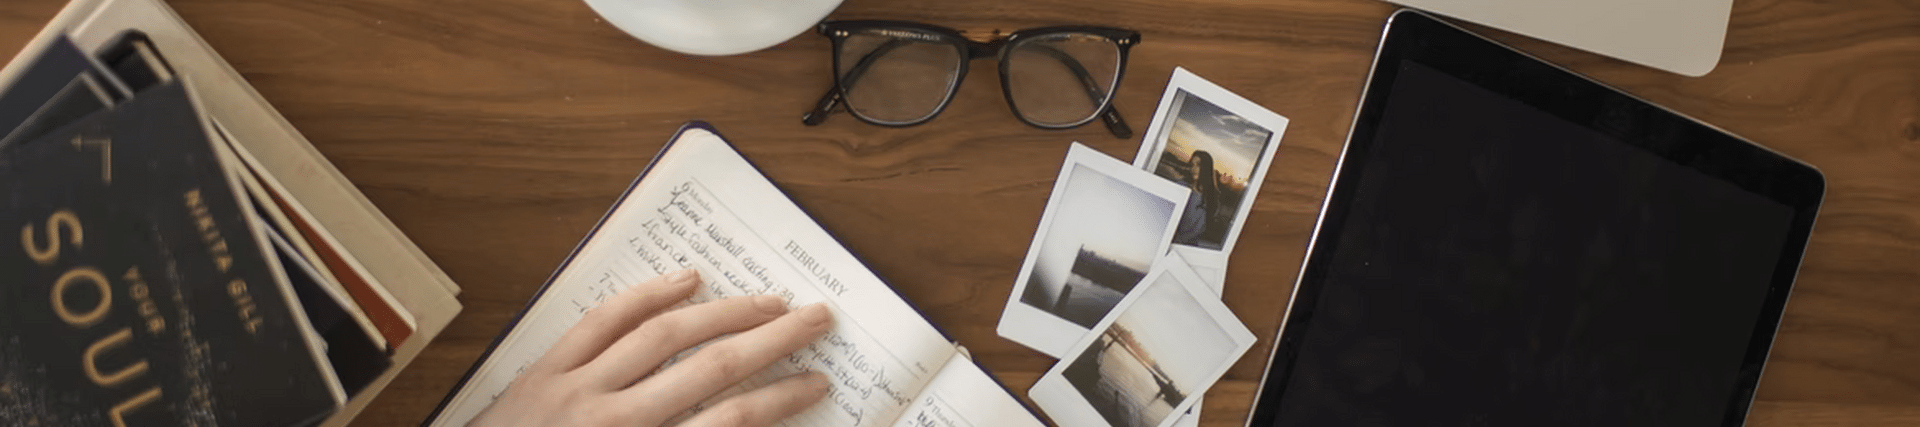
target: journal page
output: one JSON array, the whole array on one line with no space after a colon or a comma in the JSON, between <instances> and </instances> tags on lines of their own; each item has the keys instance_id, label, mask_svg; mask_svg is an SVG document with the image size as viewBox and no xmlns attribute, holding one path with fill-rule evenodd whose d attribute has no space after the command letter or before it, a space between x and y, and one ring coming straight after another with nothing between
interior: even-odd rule
<instances>
[{"instance_id":1,"label":"journal page","mask_svg":"<svg viewBox=\"0 0 1920 427\"><path fill-rule=\"evenodd\" d=\"M956 352L892 427L1045 427L1041 421L984 371L963 354Z\"/></svg>"},{"instance_id":2,"label":"journal page","mask_svg":"<svg viewBox=\"0 0 1920 427\"><path fill-rule=\"evenodd\" d=\"M793 307L824 301L833 311L836 323L826 336L714 399L723 398L804 370L823 372L834 382L828 398L785 422L786 426L888 426L957 350L937 330L851 255L718 136L699 128L686 129L597 230L435 421L436 426L461 426L496 399L512 381L560 338L585 312L623 289L648 278L684 268L697 268L705 281L689 304L737 295L780 294Z\"/></svg>"}]
</instances>

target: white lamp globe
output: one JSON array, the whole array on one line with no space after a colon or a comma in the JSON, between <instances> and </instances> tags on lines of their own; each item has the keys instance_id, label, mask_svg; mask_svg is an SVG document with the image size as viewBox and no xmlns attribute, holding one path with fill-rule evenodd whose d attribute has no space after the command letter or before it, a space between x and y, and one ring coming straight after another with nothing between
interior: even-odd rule
<instances>
[{"instance_id":1,"label":"white lamp globe","mask_svg":"<svg viewBox=\"0 0 1920 427\"><path fill-rule=\"evenodd\" d=\"M714 56L747 53L776 45L805 32L839 5L842 0L586 0L587 4L598 14L618 28L650 44L669 50L688 54Z\"/></svg>"}]
</instances>

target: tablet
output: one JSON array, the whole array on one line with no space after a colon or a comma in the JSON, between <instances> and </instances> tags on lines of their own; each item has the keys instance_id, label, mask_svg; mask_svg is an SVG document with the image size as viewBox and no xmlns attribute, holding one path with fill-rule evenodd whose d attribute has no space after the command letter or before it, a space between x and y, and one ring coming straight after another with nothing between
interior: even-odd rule
<instances>
[{"instance_id":1,"label":"tablet","mask_svg":"<svg viewBox=\"0 0 1920 427\"><path fill-rule=\"evenodd\" d=\"M1810 166L1411 10L1391 16L1251 415L1248 426L1738 426L1745 418L1824 191L1824 177Z\"/></svg>"}]
</instances>

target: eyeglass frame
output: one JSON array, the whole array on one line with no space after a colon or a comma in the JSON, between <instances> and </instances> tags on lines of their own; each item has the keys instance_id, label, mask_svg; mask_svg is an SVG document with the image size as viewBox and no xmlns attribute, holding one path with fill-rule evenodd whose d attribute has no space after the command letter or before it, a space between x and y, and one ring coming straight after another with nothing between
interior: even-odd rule
<instances>
[{"instance_id":1,"label":"eyeglass frame","mask_svg":"<svg viewBox=\"0 0 1920 427\"><path fill-rule=\"evenodd\" d=\"M841 70L844 41L861 30L896 29L920 32L933 36L935 41L947 44L955 48L962 58L943 99L926 116L907 122L885 122L868 117L849 105L845 108L850 115L869 124L890 127L905 127L923 124L935 118L948 107L964 81L973 60L989 56L997 56L1002 93L1015 117L1030 126L1045 129L1067 129L1081 127L1097 118L1102 120L1110 133L1121 139L1130 138L1134 133L1112 103L1125 71L1131 47L1140 42L1140 34L1136 31L1108 27L1088 26L1051 26L1018 30L985 42L968 39L961 31L946 27L909 21L871 20L824 21L816 26L816 32L830 39L833 45L833 85L810 112L802 116L803 123L809 126L821 124L835 108L847 103L846 87ZM1085 34L1104 38L1116 46L1118 54L1114 82L1105 90L1093 115L1069 124L1048 124L1038 123L1021 114L1011 89L1008 56L1012 50L1006 48L1024 39L1063 33ZM1099 87L1091 74L1076 61L1066 63L1090 89ZM870 52L846 74L856 81L877 54Z\"/></svg>"}]
</instances>

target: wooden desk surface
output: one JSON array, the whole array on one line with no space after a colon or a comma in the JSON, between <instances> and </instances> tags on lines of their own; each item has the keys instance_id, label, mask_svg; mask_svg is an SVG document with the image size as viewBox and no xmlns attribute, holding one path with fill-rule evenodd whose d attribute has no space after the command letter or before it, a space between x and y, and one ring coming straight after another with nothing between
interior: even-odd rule
<instances>
[{"instance_id":1,"label":"wooden desk surface","mask_svg":"<svg viewBox=\"0 0 1920 427\"><path fill-rule=\"evenodd\" d=\"M580 0L174 0L178 11L464 289L465 312L358 420L363 425L415 425L427 414L681 121L698 118L715 123L804 207L1017 390L1025 390L1053 361L995 336L993 329L1069 141L1081 140L1111 155L1131 159L1138 140L1116 140L1093 125L1070 131L1041 131L1021 125L1005 108L993 73L972 73L950 110L929 125L900 129L867 126L842 113L819 127L803 127L797 119L829 85L828 42L811 34L748 56L710 58L676 55L641 43L603 23ZM1704 78L1687 78L1503 34L1531 52L1821 167L1830 190L1751 415L1754 426L1920 426L1920 4L1912 0L1739 0L1720 67ZM1144 32L1116 104L1141 131L1173 66L1182 65L1294 120L1237 249L1226 290L1229 304L1262 340L1208 395L1204 420L1208 426L1239 426L1247 407L1349 123L1388 4L1361 0L1174 1L960 0L849 0L834 17L913 20L971 29L1013 29L1067 22L1119 26ZM15 52L65 3L60 0L10 0L0 4L0 51Z\"/></svg>"}]
</instances>

